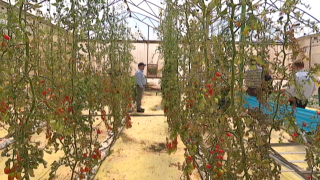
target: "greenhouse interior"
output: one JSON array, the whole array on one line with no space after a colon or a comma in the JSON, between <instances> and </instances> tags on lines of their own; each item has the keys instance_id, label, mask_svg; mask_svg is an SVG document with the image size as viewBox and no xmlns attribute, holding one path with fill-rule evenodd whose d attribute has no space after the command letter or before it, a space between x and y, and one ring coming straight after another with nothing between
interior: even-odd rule
<instances>
[{"instance_id":1,"label":"greenhouse interior","mask_svg":"<svg viewBox=\"0 0 320 180\"><path fill-rule=\"evenodd\" d=\"M317 10L320 6L320 1L316 0L0 0L0 57L0 178L11 180L93 180L272 180L315 180L320 179L320 14Z\"/></svg>"}]
</instances>

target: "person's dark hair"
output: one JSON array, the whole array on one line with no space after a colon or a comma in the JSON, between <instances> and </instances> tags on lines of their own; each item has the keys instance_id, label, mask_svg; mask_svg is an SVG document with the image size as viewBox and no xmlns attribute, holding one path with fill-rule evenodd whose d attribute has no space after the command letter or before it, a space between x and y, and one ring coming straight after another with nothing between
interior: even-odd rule
<instances>
[{"instance_id":1,"label":"person's dark hair","mask_svg":"<svg viewBox=\"0 0 320 180\"><path fill-rule=\"evenodd\" d=\"M296 61L292 64L296 67L300 68L304 68L304 62L302 60L298 60Z\"/></svg>"},{"instance_id":2,"label":"person's dark hair","mask_svg":"<svg viewBox=\"0 0 320 180\"><path fill-rule=\"evenodd\" d=\"M142 66L146 66L147 65L142 62L141 61L138 65L138 67Z\"/></svg>"}]
</instances>

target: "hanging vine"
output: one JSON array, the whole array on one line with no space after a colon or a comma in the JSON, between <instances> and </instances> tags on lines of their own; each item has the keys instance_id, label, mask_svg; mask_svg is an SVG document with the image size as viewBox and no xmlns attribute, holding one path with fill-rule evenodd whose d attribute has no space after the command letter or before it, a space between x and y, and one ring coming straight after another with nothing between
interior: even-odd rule
<instances>
[{"instance_id":1,"label":"hanging vine","mask_svg":"<svg viewBox=\"0 0 320 180\"><path fill-rule=\"evenodd\" d=\"M160 48L165 62L162 83L165 112L167 116L170 132L167 147L171 153L178 135L186 146L186 160L184 164L185 176L188 180L196 167L200 172L202 179L280 179L281 165L268 155L271 153L270 139L273 132L283 129L293 136L295 140L306 146L309 153L312 148L303 139L301 130L295 122L294 107L289 106L289 97L284 95L282 88L284 80L293 79L293 74L289 70L288 64L302 52L294 36L294 20L304 21L295 11L301 1L288 1L279 9L269 7L266 1L253 2L243 1L236 2L232 0L220 1L186 0L182 3L178 1L166 1L166 9L160 29L163 42ZM258 91L264 92L258 97L260 104L259 108L255 110L246 109L246 99L244 83L245 71L247 67L255 69L249 62L254 59L263 69L262 78L267 71L273 74L273 78L278 80L271 95L267 90L268 82L264 81ZM278 47L276 42L281 42L281 52L276 54L275 59L270 59L269 51ZM263 113L263 108L270 108L272 104L275 108L271 117ZM280 25L284 29L279 32L280 38L273 35L274 27ZM285 16L276 22L272 16L275 12ZM314 153L306 156L314 158ZM292 59L288 57L289 53L293 54ZM313 176L309 174L304 178Z\"/></svg>"},{"instance_id":2,"label":"hanging vine","mask_svg":"<svg viewBox=\"0 0 320 180\"><path fill-rule=\"evenodd\" d=\"M126 22L121 20L118 9L109 6L110 2L102 0L96 1L89 0L71 1L58 0L52 4L48 3L49 15L45 17L30 15L30 11L40 12L41 4L30 0L21 0L15 4L9 3L6 25L1 25L1 30L5 35L2 41L1 52L1 86L0 98L2 103L1 108L1 125L7 127L8 133L7 137L13 137L14 141L12 145L6 147L1 153L6 159L4 171L8 175L8 179L35 179L35 171L40 168L50 166L49 178L54 179L62 173L65 168L71 169L70 179L91 179L102 161L109 153L110 148L115 143L123 127L131 127L129 112L132 103L131 94L132 81L130 76L131 70L130 66L133 59L131 53L132 47ZM44 159L44 154L60 152L64 155L49 165ZM46 138L45 142L36 140L36 135ZM56 12L51 12L51 7L55 7Z\"/></svg>"}]
</instances>

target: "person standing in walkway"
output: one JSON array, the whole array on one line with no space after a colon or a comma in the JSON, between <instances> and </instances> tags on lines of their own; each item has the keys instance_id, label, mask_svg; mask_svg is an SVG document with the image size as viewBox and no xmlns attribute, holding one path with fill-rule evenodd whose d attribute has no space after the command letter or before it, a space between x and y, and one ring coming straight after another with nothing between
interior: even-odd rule
<instances>
[{"instance_id":1,"label":"person standing in walkway","mask_svg":"<svg viewBox=\"0 0 320 180\"><path fill-rule=\"evenodd\" d=\"M294 105L297 107L304 108L308 105L308 100L312 95L315 92L316 88L315 82L313 81L308 72L304 70L304 62L300 60L299 61L295 61L293 64L293 70L295 73L295 84L290 85L287 89L286 92L291 96L293 100L290 101L290 105Z\"/></svg>"},{"instance_id":2,"label":"person standing in walkway","mask_svg":"<svg viewBox=\"0 0 320 180\"><path fill-rule=\"evenodd\" d=\"M143 95L144 90L146 85L146 77L143 72L146 65L147 64L141 63L138 64L138 70L135 75L136 79L137 95L137 101L136 99L137 105L137 112L139 112L143 113L144 111L143 107L142 109L141 107L141 103Z\"/></svg>"}]
</instances>

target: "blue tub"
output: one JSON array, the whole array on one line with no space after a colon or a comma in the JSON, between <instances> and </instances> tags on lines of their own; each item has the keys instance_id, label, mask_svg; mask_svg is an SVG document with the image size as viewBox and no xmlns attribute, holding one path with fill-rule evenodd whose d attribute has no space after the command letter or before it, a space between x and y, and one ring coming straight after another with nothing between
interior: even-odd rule
<instances>
[{"instance_id":1,"label":"blue tub","mask_svg":"<svg viewBox=\"0 0 320 180\"><path fill-rule=\"evenodd\" d=\"M317 111L306 109L296 107L298 108L294 109L294 111L290 105L281 105L276 116L276 119L282 119L285 113L292 113L292 110L296 119L297 124L305 131L310 132L312 132L312 129L317 130L317 127L320 122L320 117L317 112ZM245 96L245 99L247 103L245 103L244 107L252 109L253 108L259 107L259 102L258 102L256 97L250 96ZM261 110L266 114L273 116L275 112L276 107L274 103L272 101L269 106L270 107L266 107L260 106ZM303 127L303 123L307 123L307 127Z\"/></svg>"}]
</instances>

